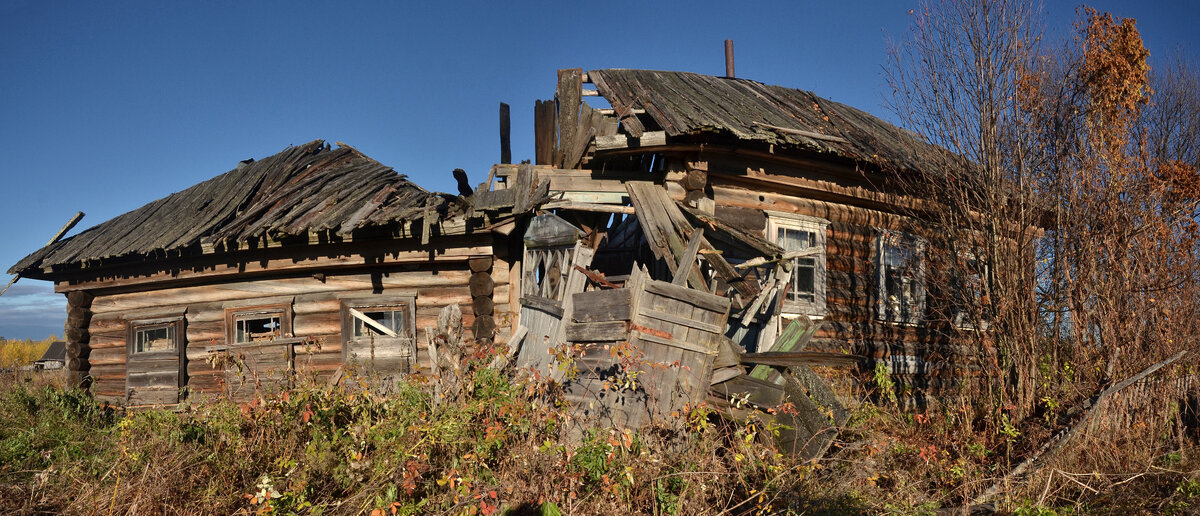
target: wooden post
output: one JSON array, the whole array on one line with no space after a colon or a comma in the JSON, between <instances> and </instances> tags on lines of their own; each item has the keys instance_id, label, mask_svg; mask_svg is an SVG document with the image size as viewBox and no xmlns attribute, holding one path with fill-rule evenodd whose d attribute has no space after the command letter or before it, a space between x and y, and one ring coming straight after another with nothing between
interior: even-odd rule
<instances>
[{"instance_id":1,"label":"wooden post","mask_svg":"<svg viewBox=\"0 0 1200 516\"><path fill-rule=\"evenodd\" d=\"M535 104L534 114L535 130L535 165L552 165L557 146L556 135L556 119L555 104L553 100L538 100Z\"/></svg>"},{"instance_id":2,"label":"wooden post","mask_svg":"<svg viewBox=\"0 0 1200 516\"><path fill-rule=\"evenodd\" d=\"M579 136L579 115L582 102L582 68L558 70L558 86L555 97L557 108L558 142L555 163L559 168L574 168L575 163L566 163L569 151L575 147L575 141Z\"/></svg>"},{"instance_id":3,"label":"wooden post","mask_svg":"<svg viewBox=\"0 0 1200 516\"><path fill-rule=\"evenodd\" d=\"M731 78L735 78L734 64L733 41L730 39L726 39L724 43L725 51L725 55L726 77Z\"/></svg>"},{"instance_id":4,"label":"wooden post","mask_svg":"<svg viewBox=\"0 0 1200 516\"><path fill-rule=\"evenodd\" d=\"M511 164L512 160L511 155L510 128L510 108L508 104L501 102L499 112L500 132L501 159L500 163L505 164Z\"/></svg>"}]
</instances>

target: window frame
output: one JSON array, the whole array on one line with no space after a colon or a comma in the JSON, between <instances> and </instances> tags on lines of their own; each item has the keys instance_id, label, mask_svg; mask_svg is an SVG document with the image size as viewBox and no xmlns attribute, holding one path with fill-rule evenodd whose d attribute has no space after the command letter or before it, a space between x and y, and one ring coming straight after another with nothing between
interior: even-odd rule
<instances>
[{"instance_id":1,"label":"window frame","mask_svg":"<svg viewBox=\"0 0 1200 516\"><path fill-rule=\"evenodd\" d=\"M186 336L184 332L184 315L149 319L135 319L126 321L126 341L127 357L133 357L140 358L150 356L164 356L175 355L182 356L184 352ZM174 348L157 351L136 351L136 339L138 331L168 327L174 330L173 344Z\"/></svg>"},{"instance_id":2,"label":"window frame","mask_svg":"<svg viewBox=\"0 0 1200 516\"><path fill-rule=\"evenodd\" d=\"M231 308L225 308L226 344L230 346L243 346L261 344L270 341L292 337L293 319L293 312L291 304L271 304ZM280 319L280 335L274 339L267 341L261 341L237 342L236 337L236 325L239 320L247 319L254 315L277 315Z\"/></svg>"},{"instance_id":3,"label":"window frame","mask_svg":"<svg viewBox=\"0 0 1200 516\"><path fill-rule=\"evenodd\" d=\"M815 248L820 250L810 258L814 258L813 301L793 300L784 299L781 313L785 315L805 315L817 318L823 317L828 313L827 296L828 285L827 262L827 231L830 221L825 219L793 213L767 211L766 235L767 240L778 245L778 229L790 229L809 232L815 235ZM802 258L794 258L792 271L794 272L798 265L795 261ZM788 281L795 281L794 274Z\"/></svg>"},{"instance_id":4,"label":"window frame","mask_svg":"<svg viewBox=\"0 0 1200 516\"><path fill-rule=\"evenodd\" d=\"M876 293L875 319L884 322L909 325L917 325L926 321L927 301L926 273L927 265L926 253L927 242L924 238L900 231L880 230L876 236L874 263L875 267ZM910 248L917 262L914 280L914 295L916 299L911 302L901 300L900 304L911 306L906 317L903 311L892 313L889 309L886 272L884 258L889 247L898 246L902 244Z\"/></svg>"},{"instance_id":5,"label":"window frame","mask_svg":"<svg viewBox=\"0 0 1200 516\"><path fill-rule=\"evenodd\" d=\"M351 356L352 345L356 343L383 342L392 341L407 347L409 351L410 372L417 365L416 314L416 294L375 295L364 297L342 298L340 312L342 324L342 358L344 363L349 363L355 358ZM355 319L350 312L351 308L364 313L381 309L391 309L390 311L404 312L402 331L396 338L378 334L359 336L354 335Z\"/></svg>"},{"instance_id":6,"label":"window frame","mask_svg":"<svg viewBox=\"0 0 1200 516\"><path fill-rule=\"evenodd\" d=\"M987 330L992 319L990 298L986 288L990 264L973 251L960 251L957 258L959 262L955 269L951 284L954 291L950 303L951 322L957 329L972 330ZM977 326L968 312L968 308L963 302L968 294L977 295L980 319ZM978 276L978 281L971 281L972 276ZM973 267L970 265L973 261L977 265Z\"/></svg>"}]
</instances>

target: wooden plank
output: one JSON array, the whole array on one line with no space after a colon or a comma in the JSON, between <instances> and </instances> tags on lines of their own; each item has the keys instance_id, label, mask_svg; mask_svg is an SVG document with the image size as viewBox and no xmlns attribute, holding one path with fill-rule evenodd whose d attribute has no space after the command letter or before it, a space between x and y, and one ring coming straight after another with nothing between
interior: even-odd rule
<instances>
[{"instance_id":1,"label":"wooden plank","mask_svg":"<svg viewBox=\"0 0 1200 516\"><path fill-rule=\"evenodd\" d=\"M694 290L664 282L651 280L647 282L646 287L647 292L672 298L715 312L724 312L728 310L729 302L728 298Z\"/></svg>"},{"instance_id":2,"label":"wooden plank","mask_svg":"<svg viewBox=\"0 0 1200 516\"><path fill-rule=\"evenodd\" d=\"M720 368L714 370L710 380L710 385L715 385L735 378L744 374L744 369L738 366L729 366Z\"/></svg>"},{"instance_id":3,"label":"wooden plank","mask_svg":"<svg viewBox=\"0 0 1200 516\"><path fill-rule=\"evenodd\" d=\"M644 342L649 342L665 346L707 355L716 355L716 351L714 346L699 344L678 339L668 339L634 330L629 331L630 341L636 340Z\"/></svg>"},{"instance_id":4,"label":"wooden plank","mask_svg":"<svg viewBox=\"0 0 1200 516\"><path fill-rule=\"evenodd\" d=\"M627 321L601 321L586 323L573 322L566 324L565 336L567 341L574 342L595 342L624 341L628 335L629 325Z\"/></svg>"},{"instance_id":5,"label":"wooden plank","mask_svg":"<svg viewBox=\"0 0 1200 516\"><path fill-rule=\"evenodd\" d=\"M784 394L783 387L745 375L741 375L725 382L713 385L711 391L726 399L744 400L755 406L763 408L774 408L783 402Z\"/></svg>"},{"instance_id":6,"label":"wooden plank","mask_svg":"<svg viewBox=\"0 0 1200 516\"><path fill-rule=\"evenodd\" d=\"M667 145L667 136L665 131L652 131L648 132L643 132L640 137L635 137L629 134L617 134L609 136L596 136L595 141L597 151L619 150L630 149L642 149L650 147L659 147Z\"/></svg>"},{"instance_id":7,"label":"wooden plank","mask_svg":"<svg viewBox=\"0 0 1200 516\"><path fill-rule=\"evenodd\" d=\"M533 308L560 318L563 316L563 308L561 303L541 296L531 295L521 296L521 303L523 307Z\"/></svg>"},{"instance_id":8,"label":"wooden plank","mask_svg":"<svg viewBox=\"0 0 1200 516\"><path fill-rule=\"evenodd\" d=\"M611 290L599 290L575 294L573 320L577 322L626 321L631 320L631 292L627 289L613 289Z\"/></svg>"},{"instance_id":9,"label":"wooden plank","mask_svg":"<svg viewBox=\"0 0 1200 516\"><path fill-rule=\"evenodd\" d=\"M723 332L724 328L697 320L675 314L647 308L643 308L640 314L644 316L679 325L697 329L708 333L719 334Z\"/></svg>"},{"instance_id":10,"label":"wooden plank","mask_svg":"<svg viewBox=\"0 0 1200 516\"><path fill-rule=\"evenodd\" d=\"M693 273L696 257L704 237L702 228L696 228L693 232L690 238L688 246L680 258L676 270L677 272L671 283L680 286L686 286L688 279L688 275Z\"/></svg>"},{"instance_id":11,"label":"wooden plank","mask_svg":"<svg viewBox=\"0 0 1200 516\"><path fill-rule=\"evenodd\" d=\"M549 203L542 205L542 209L561 209L571 211L579 211L601 213L611 213L632 214L635 212L634 208L626 206L617 206L605 204L599 204L583 202L574 202L570 200L562 200Z\"/></svg>"}]
</instances>

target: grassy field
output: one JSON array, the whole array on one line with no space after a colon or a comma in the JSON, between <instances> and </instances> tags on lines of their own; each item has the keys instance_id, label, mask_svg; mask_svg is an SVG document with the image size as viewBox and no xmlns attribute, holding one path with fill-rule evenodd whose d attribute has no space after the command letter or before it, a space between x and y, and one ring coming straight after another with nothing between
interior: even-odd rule
<instances>
[{"instance_id":1,"label":"grassy field","mask_svg":"<svg viewBox=\"0 0 1200 516\"><path fill-rule=\"evenodd\" d=\"M777 428L768 414L733 423L700 406L654 429L635 432L577 426L574 407L563 405L552 384L477 365L468 368L459 399L435 404L427 377L411 376L386 397L375 395L369 379L352 377L338 385L312 383L247 404L195 398L174 410L123 411L95 403L86 392L64 388L57 376L5 376L0 387L0 512L91 514L703 514L923 514L962 505L992 483L1050 429L1029 423L982 431L967 405L917 413L897 411L891 404L861 402L828 457L808 464L776 453L770 442ZM1194 442L1167 429L1149 429L1121 440L1083 440L1036 476L1007 487L994 509L1014 514L1135 513L1191 513L1200 508ZM1121 448L1133 440L1143 444L1134 451Z\"/></svg>"}]
</instances>

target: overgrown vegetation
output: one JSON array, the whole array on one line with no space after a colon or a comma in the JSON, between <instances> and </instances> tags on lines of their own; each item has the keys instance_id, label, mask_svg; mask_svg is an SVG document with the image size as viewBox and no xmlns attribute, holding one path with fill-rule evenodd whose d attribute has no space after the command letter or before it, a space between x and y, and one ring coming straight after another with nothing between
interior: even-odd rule
<instances>
[{"instance_id":1,"label":"overgrown vegetation","mask_svg":"<svg viewBox=\"0 0 1200 516\"><path fill-rule=\"evenodd\" d=\"M939 296L948 305L931 309L931 326L973 341L970 352L955 352L979 375L962 386L972 423L961 430L976 437L1002 435L1009 445L996 448L1021 466L999 472L1003 481L971 488L967 500L1031 500L1021 511L1036 513L1050 504L1076 508L1113 504L1165 510L1163 490L1140 500L1125 496L1139 480L1187 471L1161 462L1193 454L1200 300L1200 86L1194 66L1181 57L1156 72L1135 23L1081 6L1073 33L1065 41L1045 42L1037 8L1026 0L944 0L915 12L909 38L896 48L888 78L897 115L922 138L947 149L941 170L900 178L901 185L920 198L940 199L939 210L915 214L931 242L932 284L952 286Z\"/></svg>"},{"instance_id":2,"label":"overgrown vegetation","mask_svg":"<svg viewBox=\"0 0 1200 516\"><path fill-rule=\"evenodd\" d=\"M919 135L948 149L948 169L969 172L924 176L906 186L917 196L941 200L946 210L921 216L929 225L931 282L946 286L945 306L931 306L928 323L972 344L961 394L913 410L911 387L878 366L856 390L839 385L853 415L826 457L810 463L779 455L770 443L778 427L769 413L729 419L702 405L638 433L581 422L551 383L510 371L483 367L490 355L471 358L451 399L436 403L431 382L416 374L379 397L373 379L352 377L338 384L312 383L247 404L192 398L176 411L123 412L97 404L83 392L44 383L36 377L6 377L0 389L0 512L128 513L473 514L758 514L925 513L982 502L1009 514L1194 513L1200 510L1200 459L1196 352L1200 311L1200 121L1200 80L1185 61L1155 72L1133 22L1082 9L1075 38L1060 49L1044 50L1033 10L1023 1L951 1L915 14L914 40L899 53L893 83L899 116ZM1111 388L1181 351L1186 357L1110 397ZM1032 457L1045 457L1021 476L1010 472Z\"/></svg>"},{"instance_id":3,"label":"overgrown vegetation","mask_svg":"<svg viewBox=\"0 0 1200 516\"><path fill-rule=\"evenodd\" d=\"M574 408L563 404L548 383L474 365L467 370L460 398L435 405L430 384L418 376L399 383L391 396L376 396L367 378L349 378L338 385L314 383L249 403L197 399L178 408L127 413L95 402L87 393L37 379L6 379L0 390L0 512L278 514L758 514L929 513L936 508L960 506L985 483L1010 466L1028 430L1001 425L995 432L980 432L966 404L917 413L898 411L892 402L860 404L828 457L808 464L776 453L770 437L778 428L768 413L734 423L701 406L658 428L636 433L576 424ZM1015 498L1000 507L1024 514L1062 514L1123 503L1144 509L1183 511L1200 507L1194 452L1174 446L1173 435L1151 436L1158 470L1132 478L1104 475L1101 480L1122 486L1077 505L1061 501L1058 490ZM1097 479L1077 471L1054 469L1058 478L1096 484Z\"/></svg>"}]
</instances>

